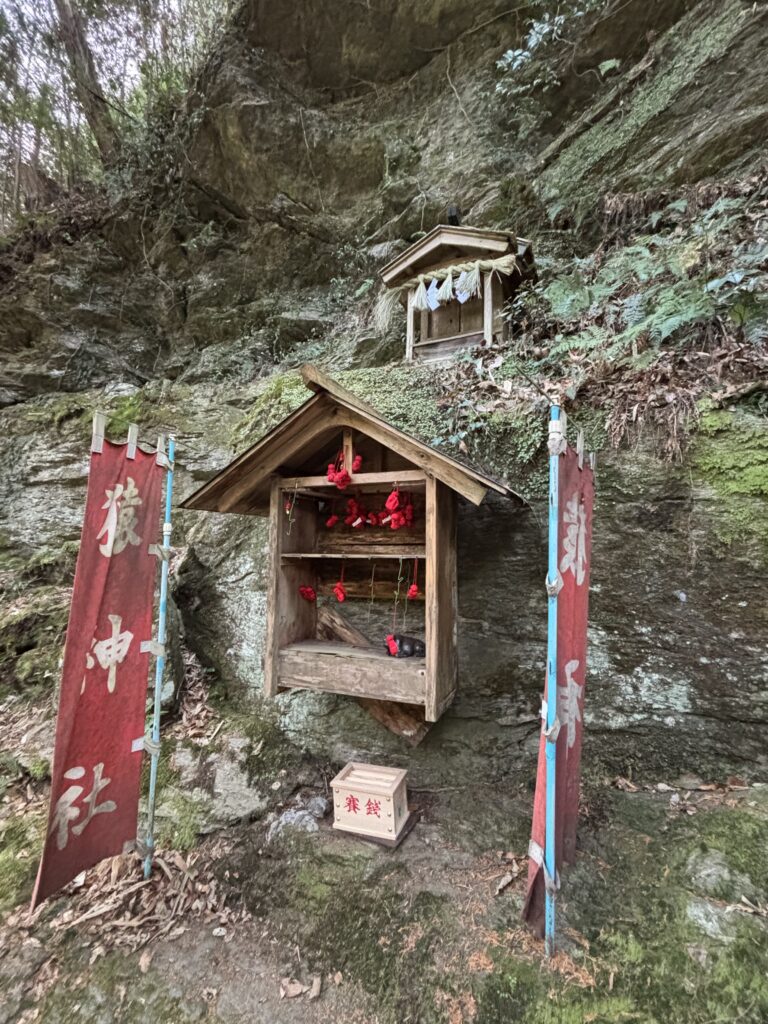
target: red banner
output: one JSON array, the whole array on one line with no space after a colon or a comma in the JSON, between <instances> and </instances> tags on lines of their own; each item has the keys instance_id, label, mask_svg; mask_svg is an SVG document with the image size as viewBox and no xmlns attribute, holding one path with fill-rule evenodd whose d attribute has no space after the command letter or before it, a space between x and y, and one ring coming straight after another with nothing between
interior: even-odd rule
<instances>
[{"instance_id":1,"label":"red banner","mask_svg":"<svg viewBox=\"0 0 768 1024\"><path fill-rule=\"evenodd\" d=\"M586 465L580 470L576 452L568 446L559 463L558 567L562 585L557 598L557 716L560 726L556 744L556 861L558 873L562 864L574 862L579 805L580 771L586 667L588 607L594 486L594 474ZM540 936L544 933L544 877L542 862L545 845L546 789L546 741L542 733L540 742L529 861L528 886L523 916Z\"/></svg>"},{"instance_id":2,"label":"red banner","mask_svg":"<svg viewBox=\"0 0 768 1024\"><path fill-rule=\"evenodd\" d=\"M128 445L116 445L104 440L102 453L92 453L85 512L66 639L55 742L48 828L32 903L33 907L97 861L122 852L126 841L135 840L137 820L150 652L144 642L151 640L154 590L158 559L148 548L158 540L163 471L155 455L136 450L134 459L128 459Z\"/></svg>"}]
</instances>

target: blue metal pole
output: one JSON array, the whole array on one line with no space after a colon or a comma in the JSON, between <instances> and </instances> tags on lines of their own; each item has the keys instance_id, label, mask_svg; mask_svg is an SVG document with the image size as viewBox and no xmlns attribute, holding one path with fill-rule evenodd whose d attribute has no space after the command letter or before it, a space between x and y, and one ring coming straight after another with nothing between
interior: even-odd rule
<instances>
[{"instance_id":1,"label":"blue metal pole","mask_svg":"<svg viewBox=\"0 0 768 1024\"><path fill-rule=\"evenodd\" d=\"M169 564L171 533L171 509L174 471L175 439L171 435L168 446L168 457L169 465L166 478L165 511L163 530L163 548L165 553L161 563L161 578L157 641L160 646L156 660L155 673L153 718L151 739L152 745L148 807L148 819L146 845L147 850L144 865L144 877L149 878L152 868L154 849L154 823L160 743L161 698L165 661L165 652Z\"/></svg>"},{"instance_id":2,"label":"blue metal pole","mask_svg":"<svg viewBox=\"0 0 768 1024\"><path fill-rule=\"evenodd\" d=\"M557 446L554 442L552 425L560 421L560 407L554 404L550 410L549 505L548 528L548 638L547 661L546 754L545 879L546 883L545 902L545 948L547 956L552 956L555 950L556 856L555 828L556 770L557 666L557 620L558 604L556 583L558 579L559 473L559 454L553 454Z\"/></svg>"}]
</instances>

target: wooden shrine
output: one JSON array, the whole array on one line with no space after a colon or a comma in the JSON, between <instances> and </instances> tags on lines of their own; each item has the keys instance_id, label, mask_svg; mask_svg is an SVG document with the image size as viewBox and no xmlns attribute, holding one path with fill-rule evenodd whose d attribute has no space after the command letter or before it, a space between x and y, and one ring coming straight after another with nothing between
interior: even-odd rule
<instances>
[{"instance_id":1,"label":"wooden shrine","mask_svg":"<svg viewBox=\"0 0 768 1024\"><path fill-rule=\"evenodd\" d=\"M490 490L511 497L509 488L416 440L382 419L378 413L317 369L305 365L301 373L312 397L181 504L186 509L270 516L270 561L264 685L267 696L292 687L348 695L366 702L396 702L424 709L422 721L435 722L453 699L457 684L457 596L456 517L459 497L479 506ZM424 644L412 657L392 657L389 646L406 614L414 637Z\"/></svg>"},{"instance_id":2,"label":"wooden shrine","mask_svg":"<svg viewBox=\"0 0 768 1024\"><path fill-rule=\"evenodd\" d=\"M502 231L487 230L464 226L438 225L385 266L379 273L385 288L396 291L406 309L406 359L428 362L445 361L462 349L486 346L505 337L506 325L502 314L505 304L514 294L522 280L535 275L531 243Z\"/></svg>"}]
</instances>

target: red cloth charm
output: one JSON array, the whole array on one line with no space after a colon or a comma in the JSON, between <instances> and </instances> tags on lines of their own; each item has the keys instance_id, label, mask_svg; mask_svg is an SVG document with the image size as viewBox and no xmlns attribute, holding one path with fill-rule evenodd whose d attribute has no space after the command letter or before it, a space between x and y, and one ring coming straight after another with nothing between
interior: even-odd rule
<instances>
[{"instance_id":1,"label":"red cloth charm","mask_svg":"<svg viewBox=\"0 0 768 1024\"><path fill-rule=\"evenodd\" d=\"M402 512L394 511L390 518L390 529L396 530L401 528L406 525L405 517Z\"/></svg>"},{"instance_id":2,"label":"red cloth charm","mask_svg":"<svg viewBox=\"0 0 768 1024\"><path fill-rule=\"evenodd\" d=\"M341 603L346 600L346 593L343 582L339 580L333 588L334 595L336 596L337 601Z\"/></svg>"},{"instance_id":3,"label":"red cloth charm","mask_svg":"<svg viewBox=\"0 0 768 1024\"><path fill-rule=\"evenodd\" d=\"M386 636L385 640L390 656L396 657L398 655L399 651L398 645L394 638L392 634Z\"/></svg>"},{"instance_id":4,"label":"red cloth charm","mask_svg":"<svg viewBox=\"0 0 768 1024\"><path fill-rule=\"evenodd\" d=\"M326 521L326 527L331 528L337 524L339 520L339 515L332 514Z\"/></svg>"},{"instance_id":5,"label":"red cloth charm","mask_svg":"<svg viewBox=\"0 0 768 1024\"><path fill-rule=\"evenodd\" d=\"M414 509L413 505L409 501L404 507L403 512L405 519L406 524L411 527L414 517Z\"/></svg>"},{"instance_id":6,"label":"red cloth charm","mask_svg":"<svg viewBox=\"0 0 768 1024\"><path fill-rule=\"evenodd\" d=\"M407 594L407 598L411 600L416 599L419 595L419 589L417 583L412 583L409 588Z\"/></svg>"},{"instance_id":7,"label":"red cloth charm","mask_svg":"<svg viewBox=\"0 0 768 1024\"><path fill-rule=\"evenodd\" d=\"M342 469L341 471L336 473L335 476L334 482L338 490L345 490L351 481L350 475L347 471Z\"/></svg>"},{"instance_id":8,"label":"red cloth charm","mask_svg":"<svg viewBox=\"0 0 768 1024\"><path fill-rule=\"evenodd\" d=\"M353 460L351 469L353 473L357 472L361 469L363 461L361 455L356 455Z\"/></svg>"},{"instance_id":9,"label":"red cloth charm","mask_svg":"<svg viewBox=\"0 0 768 1024\"><path fill-rule=\"evenodd\" d=\"M395 489L390 494L386 500L385 506L388 511L393 512L399 508L400 502L400 497L399 490Z\"/></svg>"},{"instance_id":10,"label":"red cloth charm","mask_svg":"<svg viewBox=\"0 0 768 1024\"><path fill-rule=\"evenodd\" d=\"M334 463L329 463L327 471L327 479L331 482L335 482L336 468Z\"/></svg>"},{"instance_id":11,"label":"red cloth charm","mask_svg":"<svg viewBox=\"0 0 768 1024\"><path fill-rule=\"evenodd\" d=\"M311 586L305 585L300 585L299 590L300 596L304 599L310 602L316 601L316 592Z\"/></svg>"}]
</instances>

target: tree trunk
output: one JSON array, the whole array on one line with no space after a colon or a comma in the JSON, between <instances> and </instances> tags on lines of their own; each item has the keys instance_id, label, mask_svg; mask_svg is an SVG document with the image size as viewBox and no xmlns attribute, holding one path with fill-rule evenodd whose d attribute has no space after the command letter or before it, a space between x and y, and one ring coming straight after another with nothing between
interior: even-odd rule
<instances>
[{"instance_id":1,"label":"tree trunk","mask_svg":"<svg viewBox=\"0 0 768 1024\"><path fill-rule=\"evenodd\" d=\"M88 43L83 19L70 0L54 0L59 22L60 36L66 51L77 97L89 126L94 136L103 162L108 163L116 148L117 136L110 110L97 76L94 59Z\"/></svg>"}]
</instances>

